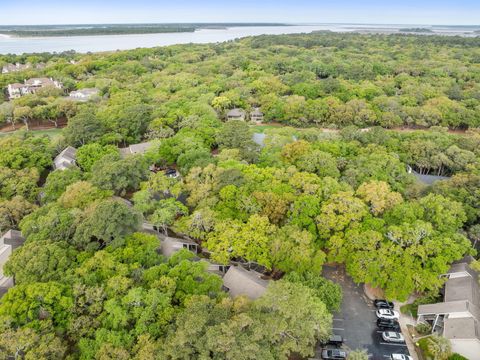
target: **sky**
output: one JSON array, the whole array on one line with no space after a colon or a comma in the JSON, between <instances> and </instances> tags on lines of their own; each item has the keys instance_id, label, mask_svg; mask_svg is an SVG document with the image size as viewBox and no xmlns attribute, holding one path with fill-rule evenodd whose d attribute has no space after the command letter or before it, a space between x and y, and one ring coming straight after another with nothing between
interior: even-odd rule
<instances>
[{"instance_id":1,"label":"sky","mask_svg":"<svg viewBox=\"0 0 480 360\"><path fill-rule=\"evenodd\" d=\"M66 0L0 0L0 25L63 24L129 23L202 22L274 22L297 23L348 23L387 24L476 25L480 24L480 0L327 0L239 0L235 1L225 0L172 0L168 1L158 0L85 0L70 1Z\"/></svg>"}]
</instances>

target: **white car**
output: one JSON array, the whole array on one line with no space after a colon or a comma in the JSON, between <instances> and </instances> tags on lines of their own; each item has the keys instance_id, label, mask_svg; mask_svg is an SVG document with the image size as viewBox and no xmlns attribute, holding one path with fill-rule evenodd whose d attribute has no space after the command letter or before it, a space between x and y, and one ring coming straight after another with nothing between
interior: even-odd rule
<instances>
[{"instance_id":1,"label":"white car","mask_svg":"<svg viewBox=\"0 0 480 360\"><path fill-rule=\"evenodd\" d=\"M396 311L389 309L378 309L376 312L376 316L379 318L388 319L392 319L398 320L399 316L399 313Z\"/></svg>"},{"instance_id":2,"label":"white car","mask_svg":"<svg viewBox=\"0 0 480 360\"><path fill-rule=\"evenodd\" d=\"M382 337L385 342L398 343L404 343L405 341L405 340L402 334L397 332L388 332L386 331L382 333Z\"/></svg>"},{"instance_id":3,"label":"white car","mask_svg":"<svg viewBox=\"0 0 480 360\"><path fill-rule=\"evenodd\" d=\"M413 358L411 356L402 354L391 354L391 359L394 360L413 360Z\"/></svg>"}]
</instances>

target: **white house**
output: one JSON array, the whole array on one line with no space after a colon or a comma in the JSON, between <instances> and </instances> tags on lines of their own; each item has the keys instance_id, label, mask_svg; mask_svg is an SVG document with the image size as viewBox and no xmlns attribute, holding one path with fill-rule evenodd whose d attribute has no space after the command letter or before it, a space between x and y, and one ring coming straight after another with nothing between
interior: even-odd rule
<instances>
[{"instance_id":1,"label":"white house","mask_svg":"<svg viewBox=\"0 0 480 360\"><path fill-rule=\"evenodd\" d=\"M60 154L55 157L54 162L54 167L55 169L64 170L76 164L76 149L70 146L69 146L63 150Z\"/></svg>"},{"instance_id":2,"label":"white house","mask_svg":"<svg viewBox=\"0 0 480 360\"><path fill-rule=\"evenodd\" d=\"M418 321L429 323L432 327L432 332L437 333L450 340L452 346L452 350L462 355L471 360L480 360L480 294L478 280L478 274L470 268L467 261L461 261L453 265L445 276L448 279L445 284L444 302L433 304L420 305L418 308Z\"/></svg>"},{"instance_id":3,"label":"white house","mask_svg":"<svg viewBox=\"0 0 480 360\"><path fill-rule=\"evenodd\" d=\"M86 89L81 89L76 91L72 91L69 95L70 98L74 100L81 101L87 101L95 98L99 96L99 89L93 88L84 88Z\"/></svg>"},{"instance_id":4,"label":"white house","mask_svg":"<svg viewBox=\"0 0 480 360\"><path fill-rule=\"evenodd\" d=\"M7 88L9 97L9 99L14 99L29 94L33 94L39 89L46 87L53 87L59 89L63 89L63 84L51 78L30 78L32 79L25 80L23 84L17 83L9 84Z\"/></svg>"}]
</instances>

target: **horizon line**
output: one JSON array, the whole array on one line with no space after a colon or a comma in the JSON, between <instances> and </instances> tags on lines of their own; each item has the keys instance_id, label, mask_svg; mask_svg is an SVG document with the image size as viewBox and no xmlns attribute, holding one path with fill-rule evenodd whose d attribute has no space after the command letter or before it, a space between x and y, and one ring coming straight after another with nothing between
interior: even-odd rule
<instances>
[{"instance_id":1,"label":"horizon line","mask_svg":"<svg viewBox=\"0 0 480 360\"><path fill-rule=\"evenodd\" d=\"M101 25L179 25L210 24L231 25L240 24L259 25L266 24L290 26L308 26L331 25L379 25L402 26L406 25L413 26L445 26L468 27L480 26L480 24L456 24L422 23L385 23L363 22L293 22L271 21L257 21L253 22L249 21L229 21L225 22L205 21L183 22L177 22L173 21L173 22L117 22L108 23L110 22L100 23L73 23L51 24L0 24L0 27L29 26L58 26Z\"/></svg>"}]
</instances>

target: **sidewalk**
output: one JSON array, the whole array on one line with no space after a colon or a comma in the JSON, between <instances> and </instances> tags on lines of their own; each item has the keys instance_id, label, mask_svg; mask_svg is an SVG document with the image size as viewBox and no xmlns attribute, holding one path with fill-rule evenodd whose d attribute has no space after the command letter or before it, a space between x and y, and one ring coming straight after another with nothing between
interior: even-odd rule
<instances>
[{"instance_id":1,"label":"sidewalk","mask_svg":"<svg viewBox=\"0 0 480 360\"><path fill-rule=\"evenodd\" d=\"M399 321L401 328L403 334L411 357L415 360L419 360L415 348L414 341L410 335L410 333L408 330L407 325L416 326L416 320L410 316L400 313L400 307L406 303L395 303L395 310L399 312L400 316Z\"/></svg>"}]
</instances>

